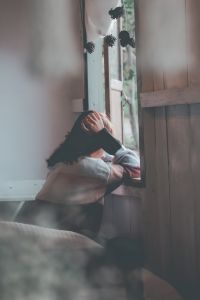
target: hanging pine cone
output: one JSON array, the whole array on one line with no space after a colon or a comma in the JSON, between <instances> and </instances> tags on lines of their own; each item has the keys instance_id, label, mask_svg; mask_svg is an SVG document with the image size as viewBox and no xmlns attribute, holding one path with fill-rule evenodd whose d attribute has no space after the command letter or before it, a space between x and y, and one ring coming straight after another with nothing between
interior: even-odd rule
<instances>
[{"instance_id":1,"label":"hanging pine cone","mask_svg":"<svg viewBox=\"0 0 200 300\"><path fill-rule=\"evenodd\" d=\"M94 52L95 48L95 44L93 42L89 42L87 43L86 43L85 47L86 51L90 54Z\"/></svg>"},{"instance_id":2,"label":"hanging pine cone","mask_svg":"<svg viewBox=\"0 0 200 300\"><path fill-rule=\"evenodd\" d=\"M110 35L105 36L104 41L105 39L105 42L108 46L113 47L114 43L115 44L116 39L112 34Z\"/></svg>"},{"instance_id":3,"label":"hanging pine cone","mask_svg":"<svg viewBox=\"0 0 200 300\"><path fill-rule=\"evenodd\" d=\"M109 15L110 15L112 19L117 19L123 16L124 14L124 8L122 5L121 7L117 7L114 9L110 9L109 11Z\"/></svg>"},{"instance_id":4,"label":"hanging pine cone","mask_svg":"<svg viewBox=\"0 0 200 300\"><path fill-rule=\"evenodd\" d=\"M118 36L119 36L121 46L124 47L125 47L129 44L130 38L130 36L128 32L124 30L120 32Z\"/></svg>"},{"instance_id":5,"label":"hanging pine cone","mask_svg":"<svg viewBox=\"0 0 200 300\"><path fill-rule=\"evenodd\" d=\"M132 38L130 38L128 44L133 48L135 48L136 44L135 46L135 40Z\"/></svg>"},{"instance_id":6,"label":"hanging pine cone","mask_svg":"<svg viewBox=\"0 0 200 300\"><path fill-rule=\"evenodd\" d=\"M120 31L120 32L118 36L119 36L119 39L123 39L124 41L124 39L128 40L130 37L129 33L127 31L124 30Z\"/></svg>"},{"instance_id":7,"label":"hanging pine cone","mask_svg":"<svg viewBox=\"0 0 200 300\"><path fill-rule=\"evenodd\" d=\"M128 44L128 42L123 40L120 40L120 44L122 47L126 47Z\"/></svg>"}]
</instances>

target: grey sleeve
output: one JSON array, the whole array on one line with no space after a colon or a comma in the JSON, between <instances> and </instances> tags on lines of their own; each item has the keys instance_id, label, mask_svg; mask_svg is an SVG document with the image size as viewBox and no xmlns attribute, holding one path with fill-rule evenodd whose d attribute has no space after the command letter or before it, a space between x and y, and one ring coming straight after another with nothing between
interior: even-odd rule
<instances>
[{"instance_id":1,"label":"grey sleeve","mask_svg":"<svg viewBox=\"0 0 200 300\"><path fill-rule=\"evenodd\" d=\"M138 168L140 167L140 163L139 156L133 151L127 148L123 145L122 146L117 152L116 152L114 157L113 158L113 164L118 164L124 167L129 167Z\"/></svg>"},{"instance_id":2,"label":"grey sleeve","mask_svg":"<svg viewBox=\"0 0 200 300\"><path fill-rule=\"evenodd\" d=\"M125 176L132 177L138 177L140 166L139 156L133 151L129 149L127 149L123 144L122 146L115 154L112 159L112 162L110 166L111 169L110 174L108 181L108 184L117 183L121 184Z\"/></svg>"}]
</instances>

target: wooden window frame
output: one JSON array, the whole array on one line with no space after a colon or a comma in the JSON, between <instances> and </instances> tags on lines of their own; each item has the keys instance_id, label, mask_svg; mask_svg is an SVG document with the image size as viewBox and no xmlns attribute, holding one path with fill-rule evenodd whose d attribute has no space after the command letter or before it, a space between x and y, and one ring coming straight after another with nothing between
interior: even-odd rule
<instances>
[{"instance_id":1,"label":"wooden window frame","mask_svg":"<svg viewBox=\"0 0 200 300\"><path fill-rule=\"evenodd\" d=\"M131 186L133 187L144 188L146 180L145 179L146 172L145 167L144 142L143 125L143 112L140 99L141 83L141 78L139 64L140 59L139 56L138 45L137 41L138 31L138 0L134 0L135 18L135 29L136 51L137 60L136 58L137 81L137 88L138 110L139 132L139 154L140 158L141 176L140 180L136 180L132 179L125 181L125 185ZM104 44L104 65L105 87L105 109L107 114L110 115L110 102L109 104L111 83L110 79L109 60L108 46ZM84 75L85 97L84 102L83 109L86 110L90 109L90 104L88 100L89 91L88 74L88 54L84 52ZM83 18L83 44L85 44L87 40L86 36L86 32L84 24L85 20ZM122 67L121 69L121 77L122 75ZM83 2L84 3L84 0L80 0ZM122 132L123 134L123 127ZM84 10L84 4L83 8ZM120 27L120 22L119 25Z\"/></svg>"},{"instance_id":2,"label":"wooden window frame","mask_svg":"<svg viewBox=\"0 0 200 300\"><path fill-rule=\"evenodd\" d=\"M139 66L139 59L137 54L136 54L137 58L136 60L137 80L137 93L138 105L139 139L139 154L140 158L141 176L140 180L132 180L134 179L127 180L126 185L131 186L142 188L145 187L145 176L146 172L145 167L144 144L143 123L142 111L143 107L142 107L140 99L141 83L141 78ZM110 93L112 82L110 78L109 57L109 48L104 42L104 60L105 82L105 101L106 111L109 116L110 114ZM138 18L137 20L138 12L137 2L136 0L134 1L135 17L135 24L136 32L135 30L136 46L136 53L137 53L139 53L138 48L137 42L138 30ZM121 62L120 64L121 72L120 70L121 76L122 81L123 79L122 56L122 52L120 58ZM118 21L118 29L120 32L121 25ZM124 131L122 126L122 128L122 134ZM124 136L122 136L122 141L124 138ZM123 114L123 110L122 108L122 112ZM123 122L122 125L123 127Z\"/></svg>"}]
</instances>

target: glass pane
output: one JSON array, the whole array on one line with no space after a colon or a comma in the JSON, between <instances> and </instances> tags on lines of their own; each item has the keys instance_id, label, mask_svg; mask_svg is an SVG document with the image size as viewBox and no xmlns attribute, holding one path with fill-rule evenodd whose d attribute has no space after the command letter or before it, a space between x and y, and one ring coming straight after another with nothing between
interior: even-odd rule
<instances>
[{"instance_id":1,"label":"glass pane","mask_svg":"<svg viewBox=\"0 0 200 300\"><path fill-rule=\"evenodd\" d=\"M138 108L137 87L137 83L136 60L136 54L135 49L128 45L127 47L123 47L123 95L122 99L123 103L124 119L124 129L123 127L124 135L124 142L125 146L135 150L139 151L139 135L138 112ZM134 0L124 0L125 13L123 19L123 28L121 29L128 31L131 37L135 38L135 23L134 4Z\"/></svg>"},{"instance_id":2,"label":"glass pane","mask_svg":"<svg viewBox=\"0 0 200 300\"><path fill-rule=\"evenodd\" d=\"M118 41L114 44L114 46L109 48L109 59L110 75L110 79L122 80L121 77L121 61L120 57L121 53L120 48ZM119 36L118 35L119 22L115 21L112 26L112 29L111 34L115 37Z\"/></svg>"}]
</instances>

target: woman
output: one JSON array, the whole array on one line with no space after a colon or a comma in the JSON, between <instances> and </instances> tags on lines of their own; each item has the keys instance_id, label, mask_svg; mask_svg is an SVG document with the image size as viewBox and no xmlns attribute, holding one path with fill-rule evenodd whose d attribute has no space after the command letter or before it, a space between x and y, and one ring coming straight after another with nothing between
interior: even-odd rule
<instances>
[{"instance_id":1,"label":"woman","mask_svg":"<svg viewBox=\"0 0 200 300\"><path fill-rule=\"evenodd\" d=\"M53 153L47 161L49 172L45 183L31 207L28 203L21 211L16 220L20 222L25 221L34 224L43 225L75 231L89 236L95 238L98 232L101 223L103 207L102 204L104 195L120 185L125 178L129 177L136 178L140 177L139 159L134 152L126 148L117 140L113 136L112 125L107 117L103 114L92 111L88 111L81 114L76 121L70 133L66 136L65 140Z\"/></svg>"}]
</instances>

